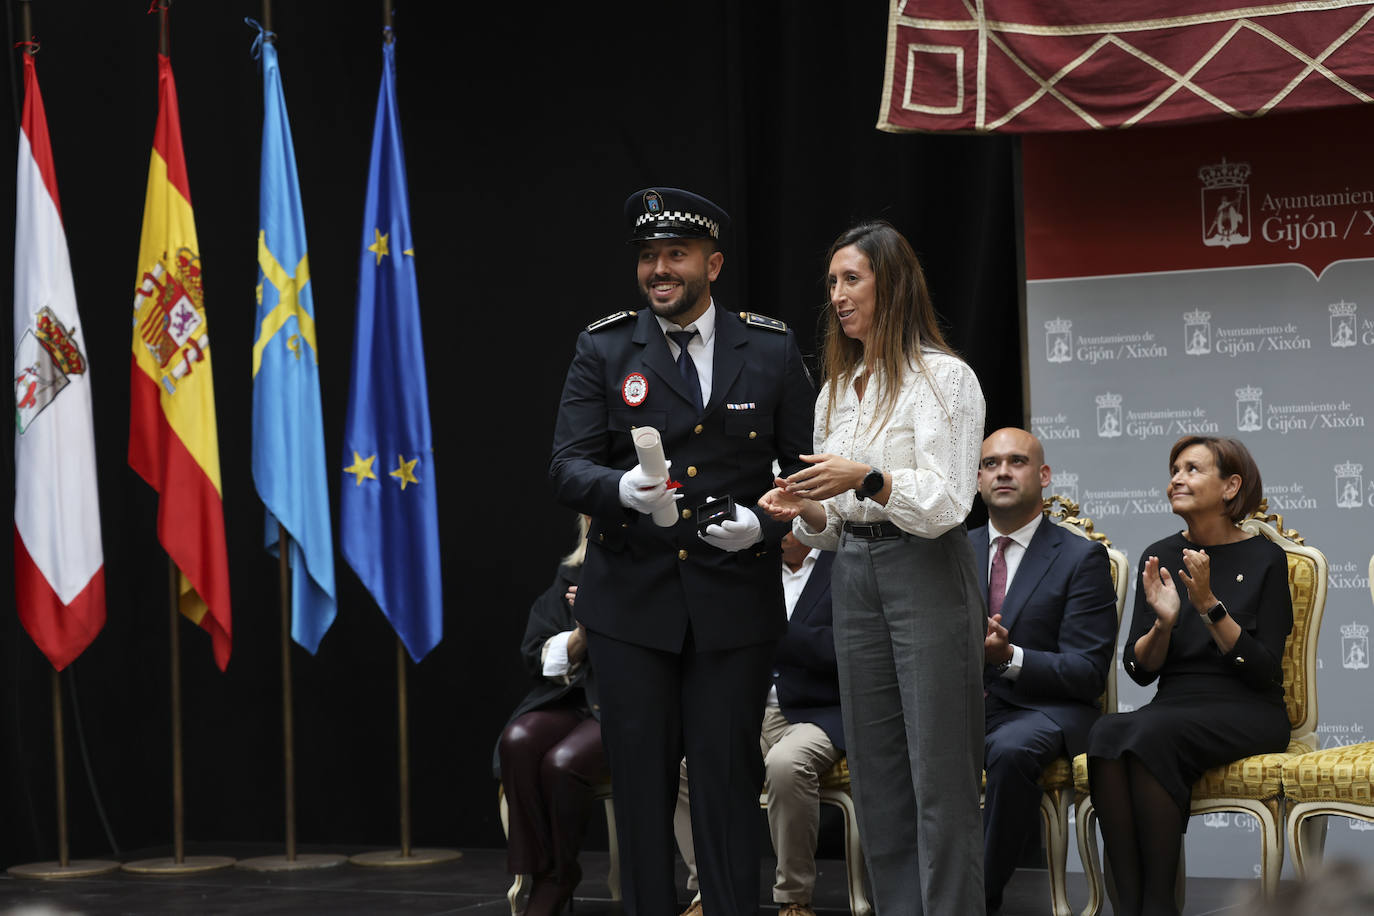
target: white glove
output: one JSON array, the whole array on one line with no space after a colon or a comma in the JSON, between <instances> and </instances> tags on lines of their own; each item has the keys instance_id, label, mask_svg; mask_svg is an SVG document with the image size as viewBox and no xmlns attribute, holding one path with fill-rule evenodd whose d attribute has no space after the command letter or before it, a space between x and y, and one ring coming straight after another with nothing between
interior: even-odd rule
<instances>
[{"instance_id":1,"label":"white glove","mask_svg":"<svg viewBox=\"0 0 1374 916\"><path fill-rule=\"evenodd\" d=\"M627 508L649 515L660 509L672 506L680 496L677 490L666 488L667 477L649 475L638 465L623 474L619 482L618 490L620 503ZM667 461L666 466L670 467L672 461Z\"/></svg>"},{"instance_id":2,"label":"white glove","mask_svg":"<svg viewBox=\"0 0 1374 916\"><path fill-rule=\"evenodd\" d=\"M761 525L757 516L750 510L736 503L733 518L717 524L708 525L704 531L699 531L697 536L707 543L720 549L732 552L746 548L759 541L762 536Z\"/></svg>"}]
</instances>

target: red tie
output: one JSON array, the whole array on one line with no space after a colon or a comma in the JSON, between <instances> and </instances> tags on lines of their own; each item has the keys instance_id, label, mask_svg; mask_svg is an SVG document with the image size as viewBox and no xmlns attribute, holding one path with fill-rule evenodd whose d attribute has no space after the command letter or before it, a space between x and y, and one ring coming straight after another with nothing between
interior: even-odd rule
<instances>
[{"instance_id":1,"label":"red tie","mask_svg":"<svg viewBox=\"0 0 1374 916\"><path fill-rule=\"evenodd\" d=\"M1007 536L999 536L995 539L996 549L992 560L989 587L988 601L990 613L997 613L1001 610L1007 586L1007 570L1004 555L1006 546L1012 539Z\"/></svg>"}]
</instances>

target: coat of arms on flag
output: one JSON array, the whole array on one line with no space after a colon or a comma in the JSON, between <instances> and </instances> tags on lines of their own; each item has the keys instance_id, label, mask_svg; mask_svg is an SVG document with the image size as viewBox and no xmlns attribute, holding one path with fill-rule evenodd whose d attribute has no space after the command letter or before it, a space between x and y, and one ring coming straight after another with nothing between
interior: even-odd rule
<instances>
[{"instance_id":1,"label":"coat of arms on flag","mask_svg":"<svg viewBox=\"0 0 1374 916\"><path fill-rule=\"evenodd\" d=\"M16 429L22 435L33 420L69 383L69 376L85 373L85 360L73 335L74 328L65 328L50 307L44 306L36 313L34 324L26 331L16 347L15 378Z\"/></svg>"},{"instance_id":2,"label":"coat of arms on flag","mask_svg":"<svg viewBox=\"0 0 1374 916\"><path fill-rule=\"evenodd\" d=\"M193 364L202 360L209 345L208 336L203 329L204 321L203 298L198 255L183 246L177 253L170 273L161 261L143 275L143 282L135 296L135 319L142 342L163 372L161 382L168 394L176 394L175 382L192 371Z\"/></svg>"}]
</instances>

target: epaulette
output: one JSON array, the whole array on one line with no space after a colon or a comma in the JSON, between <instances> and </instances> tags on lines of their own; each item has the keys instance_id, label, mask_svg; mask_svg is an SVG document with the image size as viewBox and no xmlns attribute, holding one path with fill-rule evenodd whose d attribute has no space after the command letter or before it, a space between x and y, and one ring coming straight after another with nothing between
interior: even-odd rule
<instances>
[{"instance_id":1,"label":"epaulette","mask_svg":"<svg viewBox=\"0 0 1374 916\"><path fill-rule=\"evenodd\" d=\"M637 313L632 310L623 310L603 317L593 322L586 327L586 331L591 332L595 332L601 329L617 323L627 318L634 317Z\"/></svg>"},{"instance_id":2,"label":"epaulette","mask_svg":"<svg viewBox=\"0 0 1374 916\"><path fill-rule=\"evenodd\" d=\"M788 330L786 323L778 319L752 312L740 312L738 317L748 325L771 330L785 334Z\"/></svg>"}]
</instances>

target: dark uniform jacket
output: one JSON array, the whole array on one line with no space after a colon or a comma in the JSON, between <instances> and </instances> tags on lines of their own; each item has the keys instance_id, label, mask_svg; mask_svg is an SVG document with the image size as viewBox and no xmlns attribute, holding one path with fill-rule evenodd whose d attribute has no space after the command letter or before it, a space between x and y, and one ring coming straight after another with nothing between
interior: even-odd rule
<instances>
[{"instance_id":1,"label":"dark uniform jacket","mask_svg":"<svg viewBox=\"0 0 1374 916\"><path fill-rule=\"evenodd\" d=\"M1070 757L1086 750L1087 732L1100 714L1098 699L1105 687L1117 635L1116 597L1106 551L1101 544L1068 532L1046 517L1037 528L1008 587L1000 613L1011 643L1024 649L1023 666L1016 681L995 676L992 666L986 669L987 690L1012 705L1042 711L1062 729ZM987 595L989 546L987 525L969 531L982 590Z\"/></svg>"},{"instance_id":2,"label":"dark uniform jacket","mask_svg":"<svg viewBox=\"0 0 1374 916\"><path fill-rule=\"evenodd\" d=\"M672 652L681 651L690 624L695 647L706 652L776 640L785 630L778 543L790 526L770 520L755 503L772 486L774 458L785 476L801 466L798 455L811 453L815 392L792 333L779 321L750 313L730 313L717 307L711 397L700 417L672 357L661 328L650 308L601 319L579 335L563 391L555 432L550 472L558 501L593 518L577 606L578 618L587 628L624 642ZM617 489L622 474L639 462L629 433L637 426L652 426L660 432L671 479L682 483L677 525L660 529L649 516L621 506ZM697 538L695 516L698 504L727 495L760 517L764 540L738 552L723 551ZM634 373L647 382L647 394L626 396L625 382Z\"/></svg>"}]
</instances>

